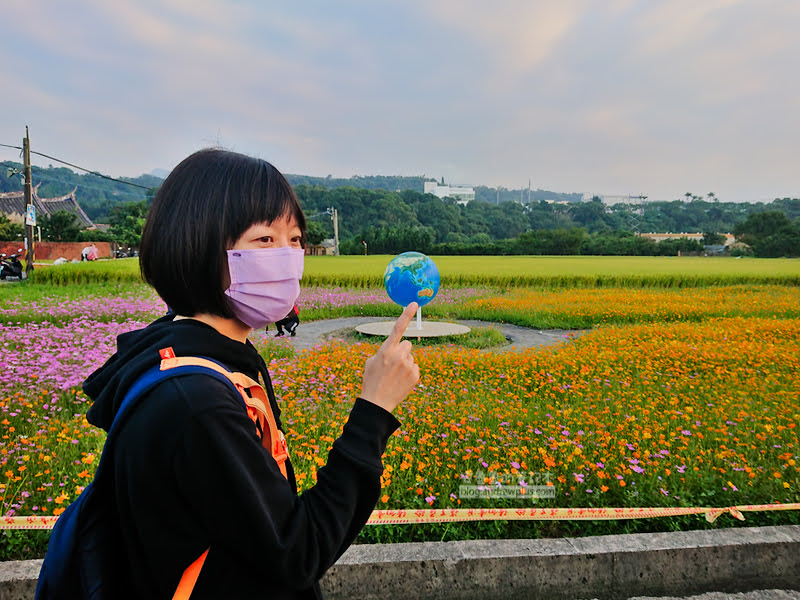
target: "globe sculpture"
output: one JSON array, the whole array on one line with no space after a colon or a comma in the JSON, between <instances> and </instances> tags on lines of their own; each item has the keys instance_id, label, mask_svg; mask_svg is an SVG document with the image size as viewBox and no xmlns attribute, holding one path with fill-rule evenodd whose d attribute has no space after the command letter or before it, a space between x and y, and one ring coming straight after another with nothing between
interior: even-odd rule
<instances>
[{"instance_id":1,"label":"globe sculpture","mask_svg":"<svg viewBox=\"0 0 800 600\"><path fill-rule=\"evenodd\" d=\"M389 297L396 303L404 307L415 301L421 307L429 303L436 295L440 286L440 277L438 269L433 261L425 255L417 252L405 252L395 257L387 266L384 275L384 284Z\"/></svg>"},{"instance_id":2,"label":"globe sculpture","mask_svg":"<svg viewBox=\"0 0 800 600\"><path fill-rule=\"evenodd\" d=\"M418 303L416 324L409 324L405 332L405 337L416 337L419 341L422 337L430 338L465 334L470 332L470 328L460 324L437 321L423 323L421 315L421 307L429 303L437 295L440 285L440 278L438 269L433 261L425 255L417 252L405 252L395 257L388 265L384 273L384 284L389 297L396 303L404 307L413 302ZM362 323L356 326L355 330L365 335L389 336L396 321Z\"/></svg>"}]
</instances>

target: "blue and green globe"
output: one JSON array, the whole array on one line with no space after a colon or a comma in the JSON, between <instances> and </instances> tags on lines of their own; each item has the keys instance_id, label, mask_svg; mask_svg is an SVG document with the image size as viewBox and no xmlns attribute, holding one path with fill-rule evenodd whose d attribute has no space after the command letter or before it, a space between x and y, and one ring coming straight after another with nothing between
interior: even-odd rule
<instances>
[{"instance_id":1,"label":"blue and green globe","mask_svg":"<svg viewBox=\"0 0 800 600\"><path fill-rule=\"evenodd\" d=\"M388 265L384 274L384 281L386 290L390 298L396 303L402 306L406 306L412 302L417 302L420 307L430 302L437 294L440 284L440 277L438 269L433 261L425 255L417 252L405 252L395 257Z\"/></svg>"}]
</instances>

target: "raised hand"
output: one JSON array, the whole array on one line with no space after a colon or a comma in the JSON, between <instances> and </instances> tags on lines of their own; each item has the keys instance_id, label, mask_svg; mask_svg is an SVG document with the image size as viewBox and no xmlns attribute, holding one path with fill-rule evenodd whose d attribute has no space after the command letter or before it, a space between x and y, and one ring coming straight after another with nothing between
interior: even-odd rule
<instances>
[{"instance_id":1,"label":"raised hand","mask_svg":"<svg viewBox=\"0 0 800 600\"><path fill-rule=\"evenodd\" d=\"M390 412L404 400L417 384L420 378L419 369L411 353L412 345L410 341L402 339L407 327L413 318L418 308L417 303L410 303L396 321L390 334L375 354L366 361L364 369L361 398L378 405Z\"/></svg>"}]
</instances>

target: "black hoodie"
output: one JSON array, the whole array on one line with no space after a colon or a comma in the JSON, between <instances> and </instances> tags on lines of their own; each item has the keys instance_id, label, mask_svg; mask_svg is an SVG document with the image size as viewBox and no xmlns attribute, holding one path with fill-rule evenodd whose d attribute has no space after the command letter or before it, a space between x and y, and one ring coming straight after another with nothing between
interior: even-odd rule
<instances>
[{"instance_id":1,"label":"black hoodie","mask_svg":"<svg viewBox=\"0 0 800 600\"><path fill-rule=\"evenodd\" d=\"M131 598L171 599L184 570L210 546L209 552L191 599L319 598L319 579L355 539L372 511L380 493L381 458L389 437L400 424L388 411L357 398L341 436L334 442L326 465L318 471L316 485L299 496L290 462L286 481L272 457L262 446L242 401L228 386L206 375L192 374L167 379L143 396L110 450L114 493L126 562L132 582L128 588ZM160 362L159 350L171 347L177 356L199 356L213 359L256 380L260 373L279 427L280 418L266 365L251 343L238 343L195 319L174 321L169 315L142 329L118 336L118 352L84 382L84 391L94 402L87 415L89 422L108 431L128 388L143 372Z\"/></svg>"}]
</instances>

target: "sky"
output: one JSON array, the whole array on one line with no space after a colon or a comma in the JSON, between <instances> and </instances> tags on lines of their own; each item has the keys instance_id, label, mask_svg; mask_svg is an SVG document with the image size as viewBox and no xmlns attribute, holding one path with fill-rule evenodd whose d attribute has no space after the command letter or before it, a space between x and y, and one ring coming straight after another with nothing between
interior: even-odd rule
<instances>
[{"instance_id":1,"label":"sky","mask_svg":"<svg viewBox=\"0 0 800 600\"><path fill-rule=\"evenodd\" d=\"M32 149L113 176L131 176L172 167L197 149L215 145L264 158L286 173L341 177L357 175L422 175L460 185L540 189L610 195L643 194L656 201L713 193L722 201L763 201L800 195L800 5L798 0L425 0L266 2L262 0L30 0L25 2L0 0L0 144L19 145L29 125ZM20 160L18 151L0 147L0 160ZM34 164L45 166L53 161L34 157Z\"/></svg>"}]
</instances>

